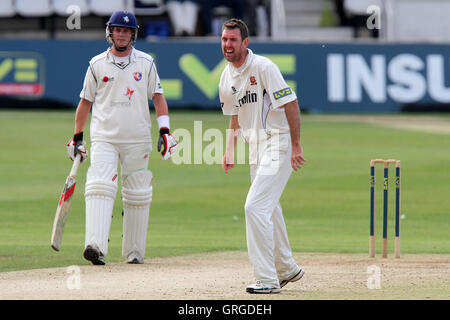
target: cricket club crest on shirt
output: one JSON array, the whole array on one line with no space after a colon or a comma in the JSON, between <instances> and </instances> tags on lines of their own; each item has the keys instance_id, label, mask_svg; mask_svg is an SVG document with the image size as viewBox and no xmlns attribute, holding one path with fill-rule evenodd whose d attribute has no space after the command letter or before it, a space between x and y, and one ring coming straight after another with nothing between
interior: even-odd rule
<instances>
[{"instance_id":1,"label":"cricket club crest on shirt","mask_svg":"<svg viewBox=\"0 0 450 320\"><path fill-rule=\"evenodd\" d=\"M140 81L142 78L142 73L139 72L135 72L134 71L133 76L136 81Z\"/></svg>"},{"instance_id":2,"label":"cricket club crest on shirt","mask_svg":"<svg viewBox=\"0 0 450 320\"><path fill-rule=\"evenodd\" d=\"M127 88L127 92L126 92L125 96L127 96L130 101L131 99L131 98L134 92L134 90L130 90L130 88Z\"/></svg>"},{"instance_id":3,"label":"cricket club crest on shirt","mask_svg":"<svg viewBox=\"0 0 450 320\"><path fill-rule=\"evenodd\" d=\"M254 76L250 76L250 84L253 85L257 85L257 82L255 77Z\"/></svg>"}]
</instances>

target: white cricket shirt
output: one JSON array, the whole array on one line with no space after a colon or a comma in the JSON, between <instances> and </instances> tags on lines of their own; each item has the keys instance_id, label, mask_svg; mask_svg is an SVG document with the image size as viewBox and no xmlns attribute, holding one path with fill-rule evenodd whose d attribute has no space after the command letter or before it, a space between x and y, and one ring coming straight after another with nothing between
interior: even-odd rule
<instances>
[{"instance_id":1,"label":"white cricket shirt","mask_svg":"<svg viewBox=\"0 0 450 320\"><path fill-rule=\"evenodd\" d=\"M284 108L278 108L298 98L295 93L286 83L278 68L272 61L265 57L254 54L249 48L248 54L244 63L241 67L235 68L230 62L225 68L221 76L219 87L219 96L223 113L225 115L238 115L239 124L243 138L250 143L257 143L256 139L261 139L260 131L267 135L289 133L290 131Z\"/></svg>"},{"instance_id":2,"label":"white cricket shirt","mask_svg":"<svg viewBox=\"0 0 450 320\"><path fill-rule=\"evenodd\" d=\"M80 97L93 103L90 129L91 141L103 141L113 143L136 143L151 142L151 121L148 100L152 98L155 93L163 93L156 67L152 57L143 52L133 48L128 58L128 62L124 62L113 55L110 49L92 58L89 63Z\"/></svg>"}]
</instances>

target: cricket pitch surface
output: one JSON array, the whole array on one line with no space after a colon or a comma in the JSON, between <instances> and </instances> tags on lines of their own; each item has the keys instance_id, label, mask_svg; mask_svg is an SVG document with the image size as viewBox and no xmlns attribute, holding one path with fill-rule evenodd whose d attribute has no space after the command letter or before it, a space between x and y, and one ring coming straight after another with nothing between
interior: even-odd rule
<instances>
[{"instance_id":1,"label":"cricket pitch surface","mask_svg":"<svg viewBox=\"0 0 450 320\"><path fill-rule=\"evenodd\" d=\"M252 270L246 251L236 252L220 252L148 259L141 265L130 265L123 262L97 266L86 265L57 268L16 271L0 273L0 299L26 300L109 300L113 299L128 300L234 300L271 299L284 300L327 300L360 299L364 300L407 299L422 300L435 299L450 300L450 254L405 254L399 259L395 259L392 254L385 260L379 255L374 260L363 254L294 253L295 260L305 271L304 277L297 282L286 285L279 294L263 295L250 295L245 292L245 287L254 282Z\"/></svg>"}]
</instances>

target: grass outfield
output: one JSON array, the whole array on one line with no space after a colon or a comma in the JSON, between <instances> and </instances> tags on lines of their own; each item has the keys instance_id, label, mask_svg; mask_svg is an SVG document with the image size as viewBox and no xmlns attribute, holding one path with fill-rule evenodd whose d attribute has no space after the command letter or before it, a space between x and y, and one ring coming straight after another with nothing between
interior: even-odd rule
<instances>
[{"instance_id":1,"label":"grass outfield","mask_svg":"<svg viewBox=\"0 0 450 320\"><path fill-rule=\"evenodd\" d=\"M369 160L375 158L393 158L402 160L402 200L401 253L450 253L449 222L450 198L450 134L431 133L393 128L353 121L330 121L329 117L322 120L320 116L304 115L302 130L304 153L307 163L303 169L291 177L281 199L292 249L297 252L368 253L369 209ZM84 185L88 166L84 164L79 168L78 182L67 223L61 253L50 249L50 235L59 194L71 165L66 154L65 145L73 132L74 112L22 112L0 111L0 271L89 264L82 257L84 242ZM176 165L169 161L162 161L155 149L152 153L149 167L154 175L153 201L151 206L147 244L147 258L215 251L246 249L244 212L243 207L250 183L248 165L238 165L227 176L223 173L219 164ZM203 132L210 127L224 131L228 120L218 112L172 112L170 125L174 128L185 128L193 132L193 120L202 120ZM122 208L119 184L113 215L107 261L121 261ZM382 169L377 170L377 253L381 248L381 199ZM392 255L394 232L393 214L394 184L391 178L391 203L389 227L389 250ZM203 142L204 149L211 142ZM446 114L443 118L450 121L450 117Z\"/></svg>"}]
</instances>

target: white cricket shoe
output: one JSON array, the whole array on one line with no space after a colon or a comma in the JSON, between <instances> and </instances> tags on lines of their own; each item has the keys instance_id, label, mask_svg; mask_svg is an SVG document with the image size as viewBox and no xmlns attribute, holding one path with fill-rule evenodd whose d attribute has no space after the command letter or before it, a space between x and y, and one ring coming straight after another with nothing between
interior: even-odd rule
<instances>
[{"instance_id":1,"label":"white cricket shoe","mask_svg":"<svg viewBox=\"0 0 450 320\"><path fill-rule=\"evenodd\" d=\"M127 258L127 263L130 264L143 264L144 262L142 258L138 253L133 251L133 252L130 253Z\"/></svg>"},{"instance_id":2,"label":"white cricket shoe","mask_svg":"<svg viewBox=\"0 0 450 320\"><path fill-rule=\"evenodd\" d=\"M246 287L246 292L252 294L271 294L280 293L280 288L269 285L265 285L258 281L257 282L257 283Z\"/></svg>"},{"instance_id":3,"label":"white cricket shoe","mask_svg":"<svg viewBox=\"0 0 450 320\"><path fill-rule=\"evenodd\" d=\"M301 269L293 275L287 279L283 280L280 280L280 288L282 288L290 282L295 282L299 280L303 277L304 273L305 273L304 270Z\"/></svg>"}]
</instances>

